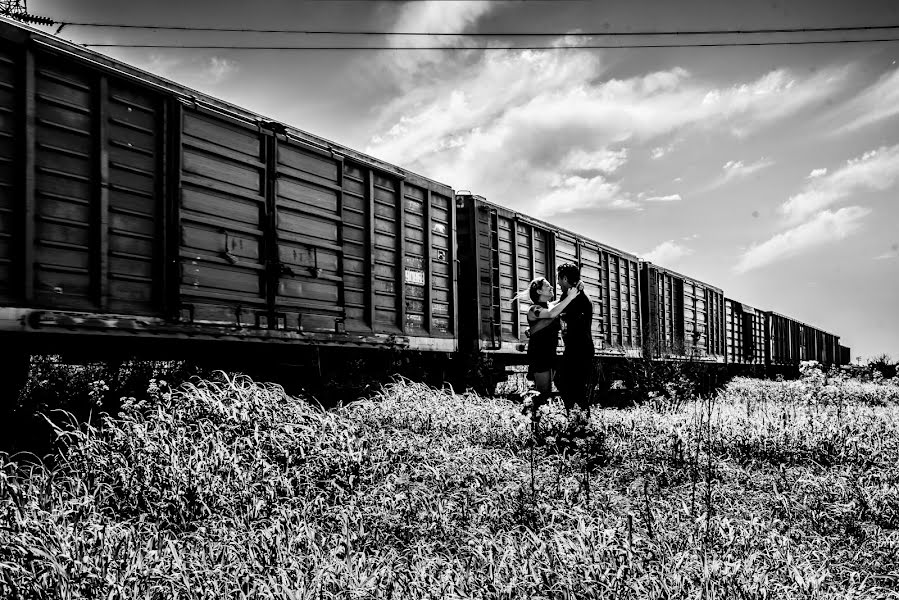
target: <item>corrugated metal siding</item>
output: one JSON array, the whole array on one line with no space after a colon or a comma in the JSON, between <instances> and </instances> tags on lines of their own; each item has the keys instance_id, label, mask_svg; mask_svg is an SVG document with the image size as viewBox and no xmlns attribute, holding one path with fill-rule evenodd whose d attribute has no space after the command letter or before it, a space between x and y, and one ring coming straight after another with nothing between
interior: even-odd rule
<instances>
[{"instance_id":1,"label":"corrugated metal siding","mask_svg":"<svg viewBox=\"0 0 899 600\"><path fill-rule=\"evenodd\" d=\"M17 94L23 87L17 84L18 75L16 66L11 52L0 46L0 303L11 303L16 297L16 287L13 280L17 272L12 263L15 225L17 213L15 199L20 196L16 163L21 154L20 150L21 138L18 130L23 120L17 109L19 105Z\"/></svg>"},{"instance_id":2,"label":"corrugated metal siding","mask_svg":"<svg viewBox=\"0 0 899 600\"><path fill-rule=\"evenodd\" d=\"M839 365L846 365L850 364L851 360L851 349L845 346L839 345Z\"/></svg>"},{"instance_id":3,"label":"corrugated metal siding","mask_svg":"<svg viewBox=\"0 0 899 600\"><path fill-rule=\"evenodd\" d=\"M771 365L788 365L797 364L800 359L800 324L790 318L774 313L766 313L770 349L768 359Z\"/></svg>"},{"instance_id":4,"label":"corrugated metal siding","mask_svg":"<svg viewBox=\"0 0 899 600\"><path fill-rule=\"evenodd\" d=\"M528 299L513 304L510 299L537 277L546 277L553 285L556 280L555 268L564 262L579 264L586 291L595 305L592 331L597 352L619 354L625 351L639 354L641 345L638 274L637 261L615 253L585 238L537 224L531 219L494 205L474 196L460 196L460 205L472 211L472 218L460 218L459 233L464 245L472 243L472 260L477 266L467 267L477 281L477 316L479 344L481 348L521 353L521 344L527 341L527 312L531 304Z\"/></svg>"},{"instance_id":5,"label":"corrugated metal siding","mask_svg":"<svg viewBox=\"0 0 899 600\"><path fill-rule=\"evenodd\" d=\"M673 355L680 356L684 354L684 289L683 280L648 263L643 263L641 277L644 326L644 349L651 356L657 358Z\"/></svg>"},{"instance_id":6,"label":"corrugated metal siding","mask_svg":"<svg viewBox=\"0 0 899 600\"><path fill-rule=\"evenodd\" d=\"M499 275L499 267L497 263L498 241L497 222L498 218L495 212L478 206L476 210L476 219L477 261L479 288L478 298L480 319L479 338L487 343L490 348L500 348L502 344L501 332L500 293L498 285Z\"/></svg>"},{"instance_id":7,"label":"corrugated metal siding","mask_svg":"<svg viewBox=\"0 0 899 600\"><path fill-rule=\"evenodd\" d=\"M182 122L180 233L181 301L191 307L190 319L250 326L267 325L268 320L266 280L267 261L265 239L269 212L266 206L264 138L258 131L240 123L185 109Z\"/></svg>"},{"instance_id":8,"label":"corrugated metal siding","mask_svg":"<svg viewBox=\"0 0 899 600\"><path fill-rule=\"evenodd\" d=\"M453 331L452 316L452 273L450 269L451 237L449 197L406 182L404 186L405 255L404 259L405 331L413 335L440 336L450 335Z\"/></svg>"},{"instance_id":9,"label":"corrugated metal siding","mask_svg":"<svg viewBox=\"0 0 899 600\"><path fill-rule=\"evenodd\" d=\"M763 313L747 305L725 298L727 353L727 362L738 364L764 364L765 348L765 326Z\"/></svg>"},{"instance_id":10,"label":"corrugated metal siding","mask_svg":"<svg viewBox=\"0 0 899 600\"><path fill-rule=\"evenodd\" d=\"M402 334L417 337L454 337L451 209L448 195L346 159L316 151L301 142L216 115L188 111L184 115L182 190L182 292L194 319L315 333Z\"/></svg>"},{"instance_id":11,"label":"corrugated metal siding","mask_svg":"<svg viewBox=\"0 0 899 600\"><path fill-rule=\"evenodd\" d=\"M109 310L134 314L150 314L157 312L161 303L162 253L160 230L163 226L164 198L162 191L162 105L157 97L141 90L111 81L109 85L108 124L106 144L108 148L108 198Z\"/></svg>"},{"instance_id":12,"label":"corrugated metal siding","mask_svg":"<svg viewBox=\"0 0 899 600\"><path fill-rule=\"evenodd\" d=\"M527 288L532 280L538 277L545 277L551 282L555 281L554 273L548 272L547 238L549 233L527 222L515 221L515 243L517 262L516 292ZM514 336L517 341L526 339L524 334L528 327L527 318L527 313L531 305L529 300L516 302L517 313L515 319Z\"/></svg>"},{"instance_id":13,"label":"corrugated metal siding","mask_svg":"<svg viewBox=\"0 0 899 600\"><path fill-rule=\"evenodd\" d=\"M630 351L638 352L641 346L638 277L637 261L607 250L586 239L557 232L555 242L557 266L567 261L581 266L581 278L585 285L585 291L594 303L594 314L592 330L596 352L617 354Z\"/></svg>"},{"instance_id":14,"label":"corrugated metal siding","mask_svg":"<svg viewBox=\"0 0 899 600\"><path fill-rule=\"evenodd\" d=\"M345 160L343 168L343 220L345 300L348 332L389 334L404 333L416 337L455 338L455 282L453 248L453 207L449 196L423 184L415 184Z\"/></svg>"},{"instance_id":15,"label":"corrugated metal siding","mask_svg":"<svg viewBox=\"0 0 899 600\"><path fill-rule=\"evenodd\" d=\"M369 273L373 266L370 240L374 234L368 230L371 224L368 184L369 171L359 166L344 161L342 183L342 209L344 262L343 267L345 311L347 331L358 332L371 332L373 302Z\"/></svg>"},{"instance_id":16,"label":"corrugated metal siding","mask_svg":"<svg viewBox=\"0 0 899 600\"><path fill-rule=\"evenodd\" d=\"M332 157L326 157L284 140L273 138L276 148L275 232L277 280L273 300L279 319L283 319L283 326L292 330L335 332L344 321L342 290L342 236L340 200L342 165Z\"/></svg>"},{"instance_id":17,"label":"corrugated metal siding","mask_svg":"<svg viewBox=\"0 0 899 600\"><path fill-rule=\"evenodd\" d=\"M658 358L665 357L690 358L723 362L725 358L725 320L724 299L722 291L645 262L640 264L641 274L642 312L644 320L644 342L647 355Z\"/></svg>"},{"instance_id":18,"label":"corrugated metal siding","mask_svg":"<svg viewBox=\"0 0 899 600\"><path fill-rule=\"evenodd\" d=\"M13 77L17 66L22 70L19 102L8 97L4 102L12 115L18 113L20 138L12 139L16 130L0 121L0 167L4 151L20 157L22 175L0 174L0 268L6 270L0 295L7 303L17 297L44 308L149 315L161 315L162 234L163 227L162 158L162 105L160 96L129 83L79 68L64 59L25 52L18 63L2 62L9 69L4 77ZM13 237L23 250L18 268L12 269ZM14 189L17 203L6 200Z\"/></svg>"},{"instance_id":19,"label":"corrugated metal siding","mask_svg":"<svg viewBox=\"0 0 899 600\"><path fill-rule=\"evenodd\" d=\"M97 149L93 137L96 119L93 83L87 74L38 61L35 77L36 142L34 152L35 174L34 225L34 298L38 305L66 309L99 310L99 300L92 290L92 242L93 234L92 205L96 202L97 172Z\"/></svg>"},{"instance_id":20,"label":"corrugated metal siding","mask_svg":"<svg viewBox=\"0 0 899 600\"><path fill-rule=\"evenodd\" d=\"M254 328L327 333L327 342L344 343L333 335L357 333L349 342L399 344L419 349L452 350L456 344L455 209L450 188L210 98L197 98L175 85L145 75L115 61L72 48L34 51L28 34L16 38L13 50L0 49L0 302L86 312L176 316L181 323L202 323ZM49 37L41 46L57 46Z\"/></svg>"},{"instance_id":21,"label":"corrugated metal siding","mask_svg":"<svg viewBox=\"0 0 899 600\"><path fill-rule=\"evenodd\" d=\"M374 330L396 333L401 332L400 317L400 310L403 300L403 293L401 276L402 260L401 255L403 236L399 197L399 182L376 172L371 172L371 187L373 202L374 226L374 242L372 248L374 256Z\"/></svg>"},{"instance_id":22,"label":"corrugated metal siding","mask_svg":"<svg viewBox=\"0 0 899 600\"><path fill-rule=\"evenodd\" d=\"M498 271L499 301L502 337L504 341L517 341L518 334L516 307L507 300L517 293L515 271L517 260L515 253L516 249L513 243L516 230L514 218L496 213L496 240L497 246L495 255L498 262Z\"/></svg>"}]
</instances>

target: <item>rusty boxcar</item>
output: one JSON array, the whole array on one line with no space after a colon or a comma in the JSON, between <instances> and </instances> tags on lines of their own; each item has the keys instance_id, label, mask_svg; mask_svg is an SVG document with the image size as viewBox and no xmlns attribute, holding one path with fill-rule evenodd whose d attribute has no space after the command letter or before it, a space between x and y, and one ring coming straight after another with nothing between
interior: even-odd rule
<instances>
[{"instance_id":1,"label":"rusty boxcar","mask_svg":"<svg viewBox=\"0 0 899 600\"><path fill-rule=\"evenodd\" d=\"M461 321L472 325L460 331L460 346L469 350L495 354L498 360L513 363L524 359L529 302L513 302L512 298L534 278L542 276L556 285L556 267L566 262L580 264L585 291L594 303L593 335L596 355L600 357L641 356L641 330L639 308L638 261L637 257L521 213L516 212L469 193L458 193L456 197L457 231L460 266L459 287Z\"/></svg>"},{"instance_id":2,"label":"rusty boxcar","mask_svg":"<svg viewBox=\"0 0 899 600\"><path fill-rule=\"evenodd\" d=\"M137 338L286 341L302 344L399 348L451 352L458 346L453 189L445 185L294 128L278 123L31 29L0 23L0 328L8 335L27 333L31 345L52 334L99 334Z\"/></svg>"}]
</instances>

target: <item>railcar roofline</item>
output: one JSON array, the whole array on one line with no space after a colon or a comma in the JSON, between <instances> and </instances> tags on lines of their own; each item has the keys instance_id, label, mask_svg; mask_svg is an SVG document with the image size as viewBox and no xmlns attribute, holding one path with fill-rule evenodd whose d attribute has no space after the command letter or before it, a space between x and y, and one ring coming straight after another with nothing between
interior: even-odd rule
<instances>
[{"instance_id":1,"label":"railcar roofline","mask_svg":"<svg viewBox=\"0 0 899 600\"><path fill-rule=\"evenodd\" d=\"M836 334L834 334L814 325L811 325L805 322L798 320L794 318L775 311L762 311L768 314L782 318L787 319L805 327L811 328L823 333L827 334L832 335L837 338L841 337Z\"/></svg>"},{"instance_id":2,"label":"railcar roofline","mask_svg":"<svg viewBox=\"0 0 899 600\"><path fill-rule=\"evenodd\" d=\"M712 290L724 295L723 289L716 286L705 281L673 270L668 268L646 260L640 259L640 266L647 265L652 267L665 273L667 273L691 282L700 284Z\"/></svg>"},{"instance_id":3,"label":"railcar roofline","mask_svg":"<svg viewBox=\"0 0 899 600\"><path fill-rule=\"evenodd\" d=\"M568 235L594 244L601 249L606 251L615 253L623 257L637 262L640 260L638 256L629 252L625 251L595 240L585 235L577 233L559 226L528 215L486 199L485 197L462 190L463 193L456 192L456 196L469 196L486 205L506 212L526 223Z\"/></svg>"}]
</instances>

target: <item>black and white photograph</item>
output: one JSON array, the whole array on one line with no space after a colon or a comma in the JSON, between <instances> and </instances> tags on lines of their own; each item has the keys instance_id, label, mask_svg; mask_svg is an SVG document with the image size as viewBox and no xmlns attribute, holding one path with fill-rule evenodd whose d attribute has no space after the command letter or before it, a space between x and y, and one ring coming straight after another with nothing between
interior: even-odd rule
<instances>
[{"instance_id":1,"label":"black and white photograph","mask_svg":"<svg viewBox=\"0 0 899 600\"><path fill-rule=\"evenodd\" d=\"M0 600L601 599L899 599L899 6L894 0L155 0L0 0Z\"/></svg>"}]
</instances>

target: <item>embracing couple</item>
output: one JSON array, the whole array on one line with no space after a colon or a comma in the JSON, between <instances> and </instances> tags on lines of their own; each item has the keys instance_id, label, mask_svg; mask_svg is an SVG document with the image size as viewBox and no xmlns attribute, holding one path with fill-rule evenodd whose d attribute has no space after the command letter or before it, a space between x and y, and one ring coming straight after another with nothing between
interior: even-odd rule
<instances>
[{"instance_id":1,"label":"embracing couple","mask_svg":"<svg viewBox=\"0 0 899 600\"><path fill-rule=\"evenodd\" d=\"M562 295L560 302L550 304L554 297L554 286L543 277L538 277L531 282L527 290L532 305L527 314L528 323L530 327L528 349L529 377L533 378L539 397L535 400L542 404L550 397L554 381L568 412L575 406L589 412L589 387L592 380L594 348L591 330L593 304L584 291L579 266L567 262L558 267L557 276ZM561 331L565 350L560 361L557 355L558 340Z\"/></svg>"}]
</instances>

